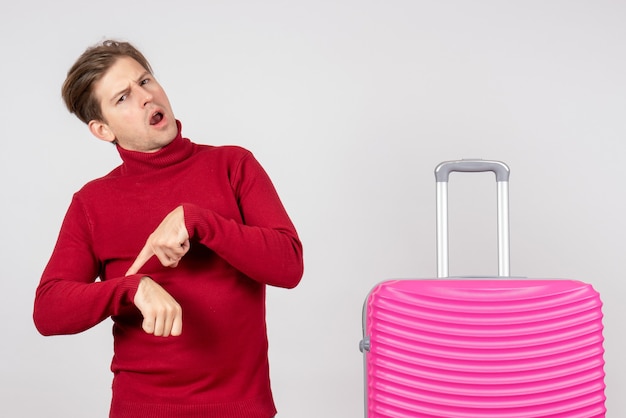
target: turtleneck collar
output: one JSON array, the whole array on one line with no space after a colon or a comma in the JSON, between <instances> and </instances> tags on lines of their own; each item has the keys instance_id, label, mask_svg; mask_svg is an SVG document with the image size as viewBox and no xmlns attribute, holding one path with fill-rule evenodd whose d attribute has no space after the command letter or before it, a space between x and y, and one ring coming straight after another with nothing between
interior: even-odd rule
<instances>
[{"instance_id":1,"label":"turtleneck collar","mask_svg":"<svg viewBox=\"0 0 626 418\"><path fill-rule=\"evenodd\" d=\"M160 169L173 165L186 159L193 153L193 145L189 139L182 137L182 124L177 119L178 132L175 138L167 145L155 152L150 153L146 152L132 151L124 149L117 144L117 148L123 163L120 168L123 175L132 175L141 174Z\"/></svg>"}]
</instances>

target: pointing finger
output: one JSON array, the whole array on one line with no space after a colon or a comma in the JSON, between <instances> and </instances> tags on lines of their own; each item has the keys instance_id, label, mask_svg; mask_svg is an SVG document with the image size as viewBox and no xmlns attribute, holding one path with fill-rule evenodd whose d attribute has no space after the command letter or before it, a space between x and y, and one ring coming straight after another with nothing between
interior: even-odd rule
<instances>
[{"instance_id":1,"label":"pointing finger","mask_svg":"<svg viewBox=\"0 0 626 418\"><path fill-rule=\"evenodd\" d=\"M137 257L134 262L124 276L129 276L137 273L143 266L154 254L154 253L150 246L146 244L141 251Z\"/></svg>"}]
</instances>

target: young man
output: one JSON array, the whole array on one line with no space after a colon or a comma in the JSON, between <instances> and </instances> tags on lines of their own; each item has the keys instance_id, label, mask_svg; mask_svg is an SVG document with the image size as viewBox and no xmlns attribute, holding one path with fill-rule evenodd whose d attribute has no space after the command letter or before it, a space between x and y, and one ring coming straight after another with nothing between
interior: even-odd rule
<instances>
[{"instance_id":1,"label":"young man","mask_svg":"<svg viewBox=\"0 0 626 418\"><path fill-rule=\"evenodd\" d=\"M303 274L302 246L295 230L267 174L249 152L239 147L198 145L183 137L165 92L153 76L150 65L141 53L128 43L108 41L86 50L69 71L62 92L68 109L87 124L93 136L115 144L124 163L105 176L90 182L74 195L61 228L58 240L35 294L34 321L42 335L71 334L81 332L112 316L114 327L113 385L110 418L202 417L207 418L271 418L276 412L270 389L265 318L265 285L294 288Z\"/></svg>"}]
</instances>

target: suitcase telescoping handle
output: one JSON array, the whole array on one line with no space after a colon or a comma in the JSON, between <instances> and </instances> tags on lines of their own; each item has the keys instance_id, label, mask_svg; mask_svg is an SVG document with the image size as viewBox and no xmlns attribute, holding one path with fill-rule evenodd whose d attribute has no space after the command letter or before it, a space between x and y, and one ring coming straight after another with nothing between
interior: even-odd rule
<instances>
[{"instance_id":1,"label":"suitcase telescoping handle","mask_svg":"<svg viewBox=\"0 0 626 418\"><path fill-rule=\"evenodd\" d=\"M504 162L475 159L443 162L436 167L435 173L437 188L437 267L437 276L441 278L448 277L448 198L447 186L450 172L485 172L490 171L495 174L497 185L497 214L498 244L498 277L510 277L509 228L508 186L510 169Z\"/></svg>"}]
</instances>

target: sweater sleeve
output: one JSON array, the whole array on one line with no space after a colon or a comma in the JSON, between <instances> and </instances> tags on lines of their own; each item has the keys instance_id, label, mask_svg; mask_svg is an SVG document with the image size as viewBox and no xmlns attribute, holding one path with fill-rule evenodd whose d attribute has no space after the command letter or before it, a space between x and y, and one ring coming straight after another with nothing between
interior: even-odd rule
<instances>
[{"instance_id":1,"label":"sweater sleeve","mask_svg":"<svg viewBox=\"0 0 626 418\"><path fill-rule=\"evenodd\" d=\"M298 284L303 274L303 257L302 246L294 226L288 216L268 175L251 153L246 151L235 167L230 178L231 186L240 211L243 223L233 219L228 219L209 209L190 204L183 204L186 224L190 237L211 249L235 268L254 280L277 287L292 288Z\"/></svg>"},{"instance_id":2,"label":"sweater sleeve","mask_svg":"<svg viewBox=\"0 0 626 418\"><path fill-rule=\"evenodd\" d=\"M141 276L139 275L111 279L103 282L96 280L100 272L100 263L94 255L89 223L79 199L75 195L63 221L59 236L51 257L44 271L35 295L33 316L35 325L42 335L74 334L90 328L112 315L118 314L123 307L131 305Z\"/></svg>"}]
</instances>

